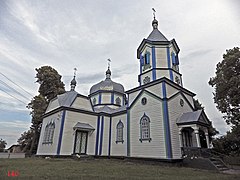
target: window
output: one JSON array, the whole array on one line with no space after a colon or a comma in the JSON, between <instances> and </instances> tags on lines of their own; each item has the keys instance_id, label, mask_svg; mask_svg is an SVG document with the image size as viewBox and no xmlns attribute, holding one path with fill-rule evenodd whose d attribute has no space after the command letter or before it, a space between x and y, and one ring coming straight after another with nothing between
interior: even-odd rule
<instances>
[{"instance_id":1,"label":"window","mask_svg":"<svg viewBox=\"0 0 240 180\"><path fill-rule=\"evenodd\" d=\"M150 53L147 51L144 56L144 64L150 64Z\"/></svg>"},{"instance_id":2,"label":"window","mask_svg":"<svg viewBox=\"0 0 240 180\"><path fill-rule=\"evenodd\" d=\"M96 105L96 98L93 98L93 105Z\"/></svg>"},{"instance_id":3,"label":"window","mask_svg":"<svg viewBox=\"0 0 240 180\"><path fill-rule=\"evenodd\" d=\"M123 130L124 126L122 122L121 121L120 119L119 121L116 128L116 143L121 142L123 143L124 142L123 137Z\"/></svg>"},{"instance_id":4,"label":"window","mask_svg":"<svg viewBox=\"0 0 240 180\"><path fill-rule=\"evenodd\" d=\"M117 105L121 105L121 100L118 96L116 99L117 100L115 100Z\"/></svg>"},{"instance_id":5,"label":"window","mask_svg":"<svg viewBox=\"0 0 240 180\"><path fill-rule=\"evenodd\" d=\"M142 55L142 59L141 62L143 67L143 71L147 70L147 69L151 68L150 61L150 54L147 50L145 54L144 55L143 57Z\"/></svg>"},{"instance_id":6,"label":"window","mask_svg":"<svg viewBox=\"0 0 240 180\"><path fill-rule=\"evenodd\" d=\"M51 122L47 124L45 128L44 136L43 140L43 144L52 144L53 142L54 132L55 126L55 122Z\"/></svg>"},{"instance_id":7,"label":"window","mask_svg":"<svg viewBox=\"0 0 240 180\"><path fill-rule=\"evenodd\" d=\"M150 120L148 116L144 113L144 114L140 121L140 139L139 139L141 142L146 140L150 142L151 141L150 134Z\"/></svg>"}]
</instances>

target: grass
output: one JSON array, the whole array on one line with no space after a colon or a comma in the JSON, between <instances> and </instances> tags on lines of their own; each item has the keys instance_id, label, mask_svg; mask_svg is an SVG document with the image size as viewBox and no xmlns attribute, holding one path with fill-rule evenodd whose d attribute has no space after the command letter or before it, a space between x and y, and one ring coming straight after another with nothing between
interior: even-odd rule
<instances>
[{"instance_id":1,"label":"grass","mask_svg":"<svg viewBox=\"0 0 240 180\"><path fill-rule=\"evenodd\" d=\"M207 180L214 179L212 180L224 179L222 180L240 179L240 175L232 175L224 174L213 172L182 167L172 167L162 166L154 164L144 163L137 163L129 162L121 160L98 159L92 160L87 160L59 159L52 159L30 158L26 158L24 159L0 159L0 179L32 179L36 180L41 179L76 179L80 180L85 179L95 180L96 179L103 180L110 179L133 180L137 179L146 180L163 179L172 180L183 180L187 179L202 180ZM15 177L8 177L8 171L19 171L19 176Z\"/></svg>"}]
</instances>

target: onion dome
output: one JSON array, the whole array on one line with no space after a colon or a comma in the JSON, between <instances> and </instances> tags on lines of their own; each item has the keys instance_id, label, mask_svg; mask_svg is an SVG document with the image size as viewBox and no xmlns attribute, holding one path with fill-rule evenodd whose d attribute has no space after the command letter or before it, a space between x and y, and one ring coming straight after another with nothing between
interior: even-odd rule
<instances>
[{"instance_id":1,"label":"onion dome","mask_svg":"<svg viewBox=\"0 0 240 180\"><path fill-rule=\"evenodd\" d=\"M96 93L97 92L101 90L106 91L113 91L118 92L123 94L124 93L124 89L123 85L122 85L111 80L111 72L109 68L109 66L106 72L106 79L92 86L90 90L90 94Z\"/></svg>"}]
</instances>

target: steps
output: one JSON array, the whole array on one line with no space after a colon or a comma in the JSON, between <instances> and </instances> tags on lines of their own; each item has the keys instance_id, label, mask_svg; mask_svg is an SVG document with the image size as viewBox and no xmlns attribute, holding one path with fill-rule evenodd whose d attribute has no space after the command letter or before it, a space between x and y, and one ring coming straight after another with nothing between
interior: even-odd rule
<instances>
[{"instance_id":1,"label":"steps","mask_svg":"<svg viewBox=\"0 0 240 180\"><path fill-rule=\"evenodd\" d=\"M220 172L225 171L230 169L224 164L224 163L221 159L217 158L209 158L212 163Z\"/></svg>"}]
</instances>

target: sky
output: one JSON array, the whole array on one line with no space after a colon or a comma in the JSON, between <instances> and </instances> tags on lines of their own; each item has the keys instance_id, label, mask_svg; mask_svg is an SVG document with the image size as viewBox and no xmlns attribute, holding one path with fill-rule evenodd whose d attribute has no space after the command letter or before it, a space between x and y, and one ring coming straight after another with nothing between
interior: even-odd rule
<instances>
[{"instance_id":1,"label":"sky","mask_svg":"<svg viewBox=\"0 0 240 180\"><path fill-rule=\"evenodd\" d=\"M240 26L240 2L236 0L186 0L182 1L174 0L123 0L119 1L113 0L92 0L88 1L78 0L51 0L47 1L37 0L6 1L0 0L0 138L5 139L8 143L7 147L17 143L17 140L23 132L29 129L31 122L30 110L26 108L32 97L38 94L39 84L36 83L36 68L47 65L54 67L62 77L66 90L70 90L70 82L73 76L73 69L77 68L77 83L76 91L84 95L88 95L91 86L105 78L105 72L107 68L107 59L111 58L112 79L124 85L125 91L138 86L139 62L136 56L138 47L143 39L148 37L152 29L151 23L153 19L152 8L156 9L156 18L159 23L158 28L170 41L174 37L180 49L180 73L182 73L184 87L197 94L195 98L201 102L209 119L213 122L213 126L223 134L229 129L213 101L213 88L208 85L209 78L215 75L216 64L222 60L222 55L229 49L240 45L240 38L239 34Z\"/></svg>"}]
</instances>

